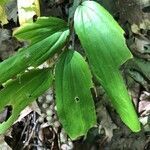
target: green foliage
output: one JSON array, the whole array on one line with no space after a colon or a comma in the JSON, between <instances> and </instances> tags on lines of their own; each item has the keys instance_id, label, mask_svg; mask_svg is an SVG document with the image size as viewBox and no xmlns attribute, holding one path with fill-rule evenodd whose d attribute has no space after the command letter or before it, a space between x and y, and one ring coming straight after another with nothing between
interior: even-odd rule
<instances>
[{"instance_id":1,"label":"green foliage","mask_svg":"<svg viewBox=\"0 0 150 150\"><path fill-rule=\"evenodd\" d=\"M8 23L7 18L7 16L5 10L5 5L11 0L1 0L0 3L0 20L2 24L4 24Z\"/></svg>"},{"instance_id":2,"label":"green foliage","mask_svg":"<svg viewBox=\"0 0 150 150\"><path fill-rule=\"evenodd\" d=\"M8 120L7 121L0 124L0 134L1 134L5 133L7 129L11 126L18 117L21 111L34 100L50 87L52 83L53 78L51 70L48 68L49 69L37 70L32 70L29 72L25 73L17 78L16 80L9 81L5 86L0 92L0 112L7 106L11 106L12 108L12 113Z\"/></svg>"},{"instance_id":3,"label":"green foliage","mask_svg":"<svg viewBox=\"0 0 150 150\"><path fill-rule=\"evenodd\" d=\"M63 48L66 42L69 32L67 29L67 24L62 20L56 18L48 17L41 17L34 23L28 23L19 28L14 34L17 38L22 39L29 40L31 41L31 45L26 48L21 49L17 54L4 61L0 64L0 84L1 84L14 76L22 71L26 69L30 66L37 66L45 61Z\"/></svg>"},{"instance_id":4,"label":"green foliage","mask_svg":"<svg viewBox=\"0 0 150 150\"><path fill-rule=\"evenodd\" d=\"M95 75L104 88L110 98L113 105L117 111L123 121L132 131L137 132L140 130L140 124L132 103L131 99L126 89L123 79L119 70L119 68L124 62L133 57L125 44L125 40L123 36L124 32L110 14L102 7L98 3L91 1L84 1L77 9L75 13L74 19L75 29L78 35L82 45L84 47L92 69Z\"/></svg>"},{"instance_id":5,"label":"green foliage","mask_svg":"<svg viewBox=\"0 0 150 150\"><path fill-rule=\"evenodd\" d=\"M0 5L4 5L12 0L1 0L0 3Z\"/></svg>"},{"instance_id":6,"label":"green foliage","mask_svg":"<svg viewBox=\"0 0 150 150\"><path fill-rule=\"evenodd\" d=\"M34 22L30 22L23 25L14 32L14 36L21 40L26 40L30 42L29 46L22 49L14 55L6 60L0 63L0 84L6 85L0 92L0 112L7 106L12 106L12 114L8 120L0 125L0 134L5 132L13 123L17 118L20 112L36 98L42 94L51 84L53 77L52 73L50 69L34 70L20 75L23 72L30 66L36 67L48 59L53 57L55 53L62 52L55 69L55 77L56 101L58 116L65 130L72 139L76 139L78 136L85 135L89 129L96 124L96 118L93 99L91 93L91 88L93 88L92 77L87 64L83 58L78 52L68 49L69 38L72 36L72 29L69 31L68 27L66 22L60 19L52 17L40 17ZM125 40L123 36L124 32L107 11L97 3L92 1L86 1L77 7L80 2L79 0L76 3L75 0L69 20L71 19L74 13L74 9L76 8L74 19L75 30L87 55L91 69L94 74L102 85L110 98L113 105L123 121L132 131L136 132L140 130L140 125L130 97L129 96L119 69L122 64L132 57L132 56L125 43ZM18 75L19 74L16 80L9 80Z\"/></svg>"},{"instance_id":7,"label":"green foliage","mask_svg":"<svg viewBox=\"0 0 150 150\"><path fill-rule=\"evenodd\" d=\"M96 115L93 101L90 89L93 87L91 74L87 64L83 58L79 53L72 50L68 50L61 56L59 61L56 66L55 78L56 82L55 84L56 88L56 98L57 112L60 120L65 130L71 138L71 139L75 139L80 136L86 134L89 129L90 128L96 124Z\"/></svg>"}]
</instances>

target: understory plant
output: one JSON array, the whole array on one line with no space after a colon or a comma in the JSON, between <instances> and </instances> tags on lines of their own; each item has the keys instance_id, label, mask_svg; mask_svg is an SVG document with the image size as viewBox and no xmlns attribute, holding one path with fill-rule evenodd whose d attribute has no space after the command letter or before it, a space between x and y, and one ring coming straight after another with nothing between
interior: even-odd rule
<instances>
[{"instance_id":1,"label":"understory plant","mask_svg":"<svg viewBox=\"0 0 150 150\"><path fill-rule=\"evenodd\" d=\"M109 13L109 12L96 2L92 1L79 2L72 19L70 18L68 23L61 19L53 17L38 17L35 22L29 22L22 25L16 30L15 30L13 34L17 39L29 41L29 46L22 48L14 55L0 63L0 84L4 87L0 92L0 112L7 106L11 106L12 108L11 116L5 121L0 124L0 134L5 133L8 129L16 120L23 109L46 91L50 87L54 86L56 97L57 114L60 122L70 138L74 140L78 137L86 134L90 128L96 125L96 115L94 103L91 90L94 86L93 77L94 76L104 89L110 100L123 122L134 132L140 131L140 124L134 107L131 98L128 93L127 89L120 71L120 66L125 63L128 59L132 59L132 55L125 43L124 32L122 28L118 24ZM69 41L74 30L78 37L85 52L85 56L83 56L78 52L72 48L70 48ZM53 58L56 53L58 58L51 67L40 69L36 68L47 60ZM27 68L34 67L31 71Z\"/></svg>"}]
</instances>

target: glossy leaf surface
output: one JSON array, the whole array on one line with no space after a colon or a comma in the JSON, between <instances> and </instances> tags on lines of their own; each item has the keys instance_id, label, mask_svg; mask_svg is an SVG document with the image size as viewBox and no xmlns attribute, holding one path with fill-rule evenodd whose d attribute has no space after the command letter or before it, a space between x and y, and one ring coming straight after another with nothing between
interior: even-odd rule
<instances>
[{"instance_id":1,"label":"glossy leaf surface","mask_svg":"<svg viewBox=\"0 0 150 150\"><path fill-rule=\"evenodd\" d=\"M124 36L123 37L124 32L122 29L108 12L101 6L97 3L93 1L85 1L76 10L74 18L75 30L81 42L81 43L85 50L92 70L95 75L104 88L106 92L110 98L113 105L117 111L123 121L132 131L137 132L140 130L140 124L131 99L129 95L119 69L120 66L129 59L132 58L132 55L126 46Z\"/></svg>"},{"instance_id":2,"label":"glossy leaf surface","mask_svg":"<svg viewBox=\"0 0 150 150\"><path fill-rule=\"evenodd\" d=\"M41 17L34 23L29 23L25 24L15 31L14 35L18 38L20 39L29 40L31 41L31 45L26 48L24 48L14 55L1 63L0 64L0 84L11 78L22 71L23 71L30 66L37 66L45 61L63 48L66 42L69 32L67 28L67 24L62 20L57 18L49 17Z\"/></svg>"},{"instance_id":3,"label":"glossy leaf surface","mask_svg":"<svg viewBox=\"0 0 150 150\"><path fill-rule=\"evenodd\" d=\"M86 134L88 130L96 124L96 116L95 111L94 104L90 90L93 86L91 78L91 74L87 65L87 64L83 58L79 53L72 50L67 50L61 57L59 61L56 66L55 76L56 92L56 101L57 111L59 119L68 135L69 135L71 139L75 139L80 136Z\"/></svg>"},{"instance_id":4,"label":"glossy leaf surface","mask_svg":"<svg viewBox=\"0 0 150 150\"><path fill-rule=\"evenodd\" d=\"M1 134L5 133L7 129L11 126L18 117L21 111L34 100L50 87L51 84L53 79L51 70L49 69L43 69L41 70L33 70L27 73L25 73L21 76L20 76L15 80L9 81L5 86L0 92L0 112L7 106L11 106L12 108L11 116L6 121L1 124L0 125L0 134Z\"/></svg>"}]
</instances>

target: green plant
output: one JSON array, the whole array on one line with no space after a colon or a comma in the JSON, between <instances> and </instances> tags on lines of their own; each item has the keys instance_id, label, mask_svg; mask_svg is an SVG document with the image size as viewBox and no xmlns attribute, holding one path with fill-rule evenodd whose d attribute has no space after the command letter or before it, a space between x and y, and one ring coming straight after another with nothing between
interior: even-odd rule
<instances>
[{"instance_id":1,"label":"green plant","mask_svg":"<svg viewBox=\"0 0 150 150\"><path fill-rule=\"evenodd\" d=\"M89 62L89 66L82 56L76 51L68 48L69 40L72 34L73 26L72 22L69 22L69 27L66 22L60 19L52 17L39 17L35 23L26 23L14 32L14 36L21 40L26 40L30 41L30 45L28 47L20 49L20 51L0 64L0 82L4 87L0 92L0 112L7 106L11 105L13 110L12 114L8 120L0 125L0 134L4 133L12 124L17 118L21 110L25 108L30 103L52 85L52 80L55 82L56 102L58 116L65 130L72 139L75 139L79 136L86 134L89 129L96 124L96 116L93 99L92 100L91 89L94 85L92 79L91 70L103 87L110 98L113 105L123 121L132 131L137 132L140 130L140 124L133 105L129 96L119 69L122 64L132 57L132 55L126 46L124 36L123 37L124 32L113 18L104 8L94 1L85 1L79 5L75 11L74 18L74 27L84 49ZM53 57L57 52L59 56L57 63L50 68L38 70L36 67L48 59ZM34 66L35 68L27 73L23 73L29 66ZM17 79L12 79L15 75Z\"/></svg>"},{"instance_id":2,"label":"green plant","mask_svg":"<svg viewBox=\"0 0 150 150\"><path fill-rule=\"evenodd\" d=\"M7 17L4 6L6 5L6 3L10 0L1 0L0 3L0 19L2 23L7 23L8 21L7 22Z\"/></svg>"}]
</instances>

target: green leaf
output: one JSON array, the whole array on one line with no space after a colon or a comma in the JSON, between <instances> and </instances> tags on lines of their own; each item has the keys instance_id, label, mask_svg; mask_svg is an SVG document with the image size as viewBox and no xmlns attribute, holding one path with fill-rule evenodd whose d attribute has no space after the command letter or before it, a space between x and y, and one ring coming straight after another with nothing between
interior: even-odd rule
<instances>
[{"instance_id":1,"label":"green leaf","mask_svg":"<svg viewBox=\"0 0 150 150\"><path fill-rule=\"evenodd\" d=\"M1 0L0 3L0 5L4 5L10 1L12 0Z\"/></svg>"},{"instance_id":2,"label":"green leaf","mask_svg":"<svg viewBox=\"0 0 150 150\"><path fill-rule=\"evenodd\" d=\"M32 22L26 23L24 24L15 31L14 31L13 35L19 39L22 40L27 40L31 41L31 44L33 44L45 39L58 32L63 32L67 30L68 30L68 28L67 23L63 20L58 18L52 17L38 17L36 21L37 22Z\"/></svg>"},{"instance_id":3,"label":"green leaf","mask_svg":"<svg viewBox=\"0 0 150 150\"><path fill-rule=\"evenodd\" d=\"M91 74L87 65L87 64L83 58L79 53L72 50L68 50L63 54L62 55L59 61L56 66L55 74L56 94L56 103L58 116L63 126L63 127L70 137L71 139L75 139L80 136L86 134L88 130L96 124L96 116L95 111L94 104L90 90L93 86L91 78Z\"/></svg>"},{"instance_id":4,"label":"green leaf","mask_svg":"<svg viewBox=\"0 0 150 150\"><path fill-rule=\"evenodd\" d=\"M1 134L5 133L7 129L11 126L18 117L21 111L34 100L50 87L51 84L53 79L51 70L49 68L47 69L37 70L33 70L29 72L25 73L21 76L20 76L15 80L9 81L6 85L0 92L0 112L7 106L11 106L12 108L12 113L8 120L7 121L0 124L0 134Z\"/></svg>"},{"instance_id":5,"label":"green leaf","mask_svg":"<svg viewBox=\"0 0 150 150\"><path fill-rule=\"evenodd\" d=\"M8 22L6 13L5 8L7 3L11 1L12 0L0 0L0 20L2 24L7 24Z\"/></svg>"},{"instance_id":6,"label":"green leaf","mask_svg":"<svg viewBox=\"0 0 150 150\"><path fill-rule=\"evenodd\" d=\"M2 24L7 24L8 23L7 16L5 10L5 6L6 8L5 4L6 5L8 1L11 1L9 0L1 0L0 3L0 20Z\"/></svg>"},{"instance_id":7,"label":"green leaf","mask_svg":"<svg viewBox=\"0 0 150 150\"><path fill-rule=\"evenodd\" d=\"M131 99L128 93L119 69L120 66L126 61L132 57L132 55L126 46L124 36L123 37L124 32L122 29L108 12L101 6L97 3L93 1L85 1L76 10L74 18L75 30L81 42L81 43L85 50L92 70L95 75L104 88L106 92L110 98L113 105L120 116L122 120L132 131L137 132L140 130L140 124Z\"/></svg>"},{"instance_id":8,"label":"green leaf","mask_svg":"<svg viewBox=\"0 0 150 150\"><path fill-rule=\"evenodd\" d=\"M1 84L27 68L30 66L37 66L45 61L63 48L66 42L69 32L68 28L67 30L67 25L64 21L57 18L49 17L41 17L34 23L28 23L20 27L14 34L17 38L19 38L32 41L30 46L19 51L18 53L11 57L1 63L0 64L0 84Z\"/></svg>"},{"instance_id":9,"label":"green leaf","mask_svg":"<svg viewBox=\"0 0 150 150\"><path fill-rule=\"evenodd\" d=\"M7 18L7 16L5 10L5 6L0 5L0 21L4 24L8 23Z\"/></svg>"}]
</instances>

